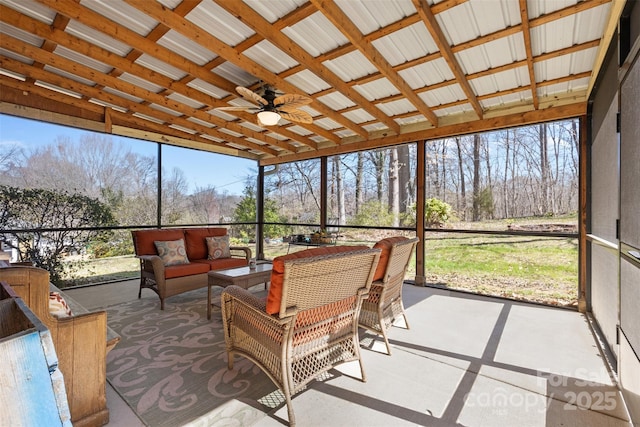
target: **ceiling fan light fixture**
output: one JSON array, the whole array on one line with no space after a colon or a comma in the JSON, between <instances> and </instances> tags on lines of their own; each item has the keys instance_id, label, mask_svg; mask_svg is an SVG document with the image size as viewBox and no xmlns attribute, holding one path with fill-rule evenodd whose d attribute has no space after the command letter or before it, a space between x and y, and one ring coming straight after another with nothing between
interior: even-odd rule
<instances>
[{"instance_id":1,"label":"ceiling fan light fixture","mask_svg":"<svg viewBox=\"0 0 640 427\"><path fill-rule=\"evenodd\" d=\"M280 114L274 111L262 111L257 114L259 121L263 124L267 126L272 126L277 124L281 118Z\"/></svg>"}]
</instances>

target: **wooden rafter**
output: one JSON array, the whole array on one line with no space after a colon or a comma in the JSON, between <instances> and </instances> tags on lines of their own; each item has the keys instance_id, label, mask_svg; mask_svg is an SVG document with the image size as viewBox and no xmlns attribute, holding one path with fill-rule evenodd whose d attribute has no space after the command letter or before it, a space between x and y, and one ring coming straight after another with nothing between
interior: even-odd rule
<instances>
[{"instance_id":1,"label":"wooden rafter","mask_svg":"<svg viewBox=\"0 0 640 427\"><path fill-rule=\"evenodd\" d=\"M349 18L342 12L336 4L320 0L310 0L347 38L369 61L377 67L380 71L417 109L422 114L436 127L438 124L438 118L426 104L400 76L394 71L392 66L386 60L371 44L364 43L362 34Z\"/></svg>"}]
</instances>

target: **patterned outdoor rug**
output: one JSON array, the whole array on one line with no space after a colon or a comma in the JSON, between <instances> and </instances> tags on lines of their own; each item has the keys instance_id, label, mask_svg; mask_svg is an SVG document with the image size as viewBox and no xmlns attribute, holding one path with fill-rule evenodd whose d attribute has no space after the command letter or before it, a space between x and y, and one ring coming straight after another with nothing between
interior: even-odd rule
<instances>
[{"instance_id":1,"label":"patterned outdoor rug","mask_svg":"<svg viewBox=\"0 0 640 427\"><path fill-rule=\"evenodd\" d=\"M233 371L228 371L220 309L215 307L210 322L206 318L206 298L207 288L168 298L163 312L159 308L159 300L155 298L139 299L107 308L109 326L121 334L121 341L107 356L107 379L145 424L152 426L181 426L193 421L197 424L206 419L206 425L250 425L264 416L270 408L252 408L260 398L276 390L275 386L261 370L244 358L236 358Z\"/></svg>"}]
</instances>

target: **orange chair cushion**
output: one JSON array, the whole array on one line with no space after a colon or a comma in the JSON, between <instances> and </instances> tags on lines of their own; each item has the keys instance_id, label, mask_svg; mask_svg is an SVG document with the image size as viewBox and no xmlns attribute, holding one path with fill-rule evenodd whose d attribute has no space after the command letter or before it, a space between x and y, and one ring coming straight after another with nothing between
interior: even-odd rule
<instances>
[{"instance_id":1,"label":"orange chair cushion","mask_svg":"<svg viewBox=\"0 0 640 427\"><path fill-rule=\"evenodd\" d=\"M280 310L284 276L284 262L288 260L311 257L321 255L332 254L352 251L356 250L369 249L367 246L323 246L315 248L301 251L274 258L273 263L270 283L270 287L267 299L266 310L267 314L278 314Z\"/></svg>"},{"instance_id":2,"label":"orange chair cushion","mask_svg":"<svg viewBox=\"0 0 640 427\"><path fill-rule=\"evenodd\" d=\"M381 253L378 265L375 272L374 276L373 281L383 280L384 276L386 272L387 266L389 259L389 255L392 247L395 243L403 241L409 238L402 236L395 236L380 240L372 247L375 249L381 249Z\"/></svg>"},{"instance_id":3,"label":"orange chair cushion","mask_svg":"<svg viewBox=\"0 0 640 427\"><path fill-rule=\"evenodd\" d=\"M184 229L186 250L188 258L191 260L196 260L207 259L208 255L208 250L206 241L206 237L225 236L227 233L227 229L223 227L212 227L208 228L204 228Z\"/></svg>"},{"instance_id":4,"label":"orange chair cushion","mask_svg":"<svg viewBox=\"0 0 640 427\"><path fill-rule=\"evenodd\" d=\"M151 229L149 230L140 230L132 231L134 238L135 249L136 255L158 255L158 253L154 241L173 241L185 238L184 237L184 233L182 229Z\"/></svg>"}]
</instances>

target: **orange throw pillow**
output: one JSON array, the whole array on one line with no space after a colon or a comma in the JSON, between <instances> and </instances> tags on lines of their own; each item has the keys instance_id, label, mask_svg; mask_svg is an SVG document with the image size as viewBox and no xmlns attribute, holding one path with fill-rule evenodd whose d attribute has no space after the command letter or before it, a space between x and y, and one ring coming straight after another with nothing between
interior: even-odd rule
<instances>
[{"instance_id":1,"label":"orange throw pillow","mask_svg":"<svg viewBox=\"0 0 640 427\"><path fill-rule=\"evenodd\" d=\"M409 238L402 236L396 236L383 239L377 242L373 247L375 249L381 249L381 253L378 265L373 279L374 283L376 281L383 280L385 275L389 258L390 251L394 243L406 240Z\"/></svg>"},{"instance_id":2,"label":"orange throw pillow","mask_svg":"<svg viewBox=\"0 0 640 427\"><path fill-rule=\"evenodd\" d=\"M266 311L269 314L278 314L280 310L284 276L284 262L288 260L311 257L321 255L353 251L355 250L370 249L366 246L323 246L312 249L305 250L297 252L274 258L273 263L270 284L269 293L267 298Z\"/></svg>"}]
</instances>

